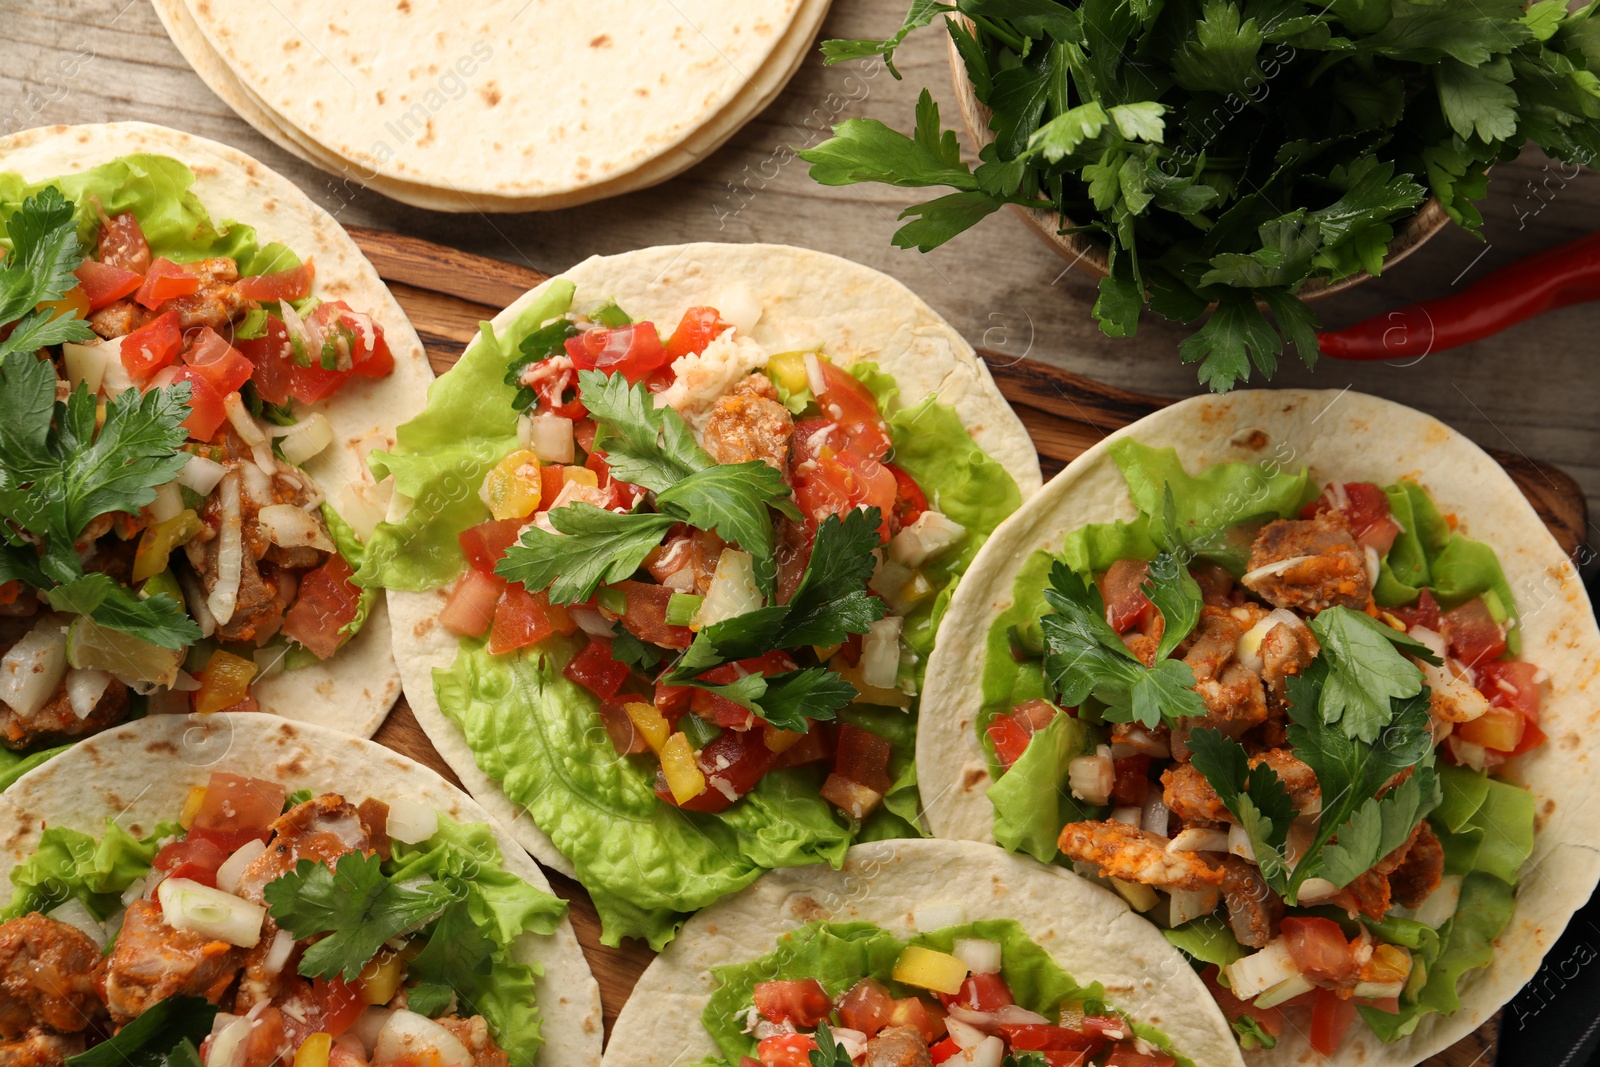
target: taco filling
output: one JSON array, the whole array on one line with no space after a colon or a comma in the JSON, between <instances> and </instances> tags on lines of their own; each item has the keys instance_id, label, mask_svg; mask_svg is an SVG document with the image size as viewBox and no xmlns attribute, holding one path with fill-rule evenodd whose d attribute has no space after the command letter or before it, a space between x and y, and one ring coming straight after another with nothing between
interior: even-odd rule
<instances>
[{"instance_id":1,"label":"taco filling","mask_svg":"<svg viewBox=\"0 0 1600 1067\"><path fill-rule=\"evenodd\" d=\"M191 191L194 173L175 159L137 154L76 175L25 187L15 175L0 175L6 299L0 306L0 468L0 526L0 743L13 753L34 752L100 731L142 710L255 710L252 683L264 673L331 658L363 623L372 597L352 580L362 547L302 466L333 444L327 417L303 407L327 399L355 379L389 376L395 366L380 326L364 311L314 295L315 267L279 244L260 246L250 226L214 223ZM13 760L6 782L27 767Z\"/></svg>"},{"instance_id":2,"label":"taco filling","mask_svg":"<svg viewBox=\"0 0 1600 1067\"><path fill-rule=\"evenodd\" d=\"M1519 868L1532 850L1535 804L1509 774L1515 758L1546 742L1539 725L1541 668L1518 657L1517 608L1492 548L1464 537L1417 482L1316 484L1278 465L1221 464L1189 475L1172 452L1123 439L1110 446L1141 515L1132 522L1097 524L1070 533L1060 554L1036 553L1016 580L1017 603L991 629L978 730L998 781L990 790L998 841L1109 883L1195 959L1246 1049L1274 1046L1292 1012L1318 1052L1331 1056L1358 1016L1386 1041L1410 1033L1423 1015L1457 1009L1457 979L1490 961L1488 947L1509 920Z\"/></svg>"},{"instance_id":3,"label":"taco filling","mask_svg":"<svg viewBox=\"0 0 1600 1067\"><path fill-rule=\"evenodd\" d=\"M461 641L455 664L433 675L442 712L462 728L478 765L551 836L599 902L609 938L635 934L664 945L682 914L749 883L765 868L839 859L854 838L913 835L917 809L912 745L918 685L949 590L992 528L1021 501L1015 482L971 439L953 410L930 398L902 407L894 380L869 361L844 367L819 350L771 353L716 307L690 307L674 325L632 320L614 301L577 311L567 282L525 311L509 337L486 336L436 388L428 413L401 430L401 443L433 434L435 453L373 457L419 505L403 521L379 527L371 559L385 586L453 583L438 621ZM453 457L446 388L483 389L490 377L506 398L504 436L471 453L477 493L456 509L454 545L428 527L466 460ZM608 841L619 817L629 820L631 855L619 856ZM418 566L425 537L437 537L439 565Z\"/></svg>"},{"instance_id":4,"label":"taco filling","mask_svg":"<svg viewBox=\"0 0 1600 1067\"><path fill-rule=\"evenodd\" d=\"M223 1067L354 1067L428 1063L491 1067L529 1061L540 1043L537 1013L531 1005L535 968L511 959L511 943L524 932L551 934L565 913L565 904L507 872L488 826L457 824L416 799L293 795L277 782L215 771L148 839L134 839L109 819L101 839L59 825L45 829L37 853L13 870L14 896L0 915L0 1061L37 1065L155 1061Z\"/></svg>"},{"instance_id":5,"label":"taco filling","mask_svg":"<svg viewBox=\"0 0 1600 1067\"><path fill-rule=\"evenodd\" d=\"M814 922L781 936L773 953L748 963L713 968L716 986L702 1014L702 1023L723 1054L719 1063L754 1067L807 1067L819 1061L833 1067L930 1067L935 1064L967 1065L1040 1064L1050 1067L1170 1067L1181 1062L1162 1033L1109 1006L1100 984L1081 986L1013 920L983 920L931 928L904 941L870 922ZM939 923L962 918L959 904L925 907L925 918Z\"/></svg>"}]
</instances>

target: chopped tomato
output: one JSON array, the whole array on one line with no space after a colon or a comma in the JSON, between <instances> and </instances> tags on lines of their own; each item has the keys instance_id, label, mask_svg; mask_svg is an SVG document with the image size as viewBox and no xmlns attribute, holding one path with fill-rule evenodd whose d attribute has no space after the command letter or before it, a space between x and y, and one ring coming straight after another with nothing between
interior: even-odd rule
<instances>
[{"instance_id":1,"label":"chopped tomato","mask_svg":"<svg viewBox=\"0 0 1600 1067\"><path fill-rule=\"evenodd\" d=\"M618 753L622 755L636 755L647 751L649 747L647 741L630 716L623 704L613 700L600 699L598 703L598 711L604 728Z\"/></svg>"},{"instance_id":2,"label":"chopped tomato","mask_svg":"<svg viewBox=\"0 0 1600 1067\"><path fill-rule=\"evenodd\" d=\"M321 566L305 574L300 583L297 598L285 616L283 628L285 635L296 641L322 659L330 658L348 637L342 631L356 619L362 590L353 582L353 572L341 554L333 553Z\"/></svg>"},{"instance_id":3,"label":"chopped tomato","mask_svg":"<svg viewBox=\"0 0 1600 1067\"><path fill-rule=\"evenodd\" d=\"M1077 1030L1050 1024L1002 1024L998 1028L1011 1049L1025 1051L1054 1051L1069 1052L1094 1050L1102 1045L1103 1041L1089 1036Z\"/></svg>"},{"instance_id":4,"label":"chopped tomato","mask_svg":"<svg viewBox=\"0 0 1600 1067\"><path fill-rule=\"evenodd\" d=\"M99 235L97 251L99 262L142 275L151 267L151 253L147 240L137 219L132 213L124 212L110 219L102 228Z\"/></svg>"},{"instance_id":5,"label":"chopped tomato","mask_svg":"<svg viewBox=\"0 0 1600 1067\"><path fill-rule=\"evenodd\" d=\"M514 518L503 520L488 520L461 532L458 536L458 542L471 567L476 570L492 574L495 567L511 545L517 542L522 528L525 523L523 519Z\"/></svg>"},{"instance_id":6,"label":"chopped tomato","mask_svg":"<svg viewBox=\"0 0 1600 1067\"><path fill-rule=\"evenodd\" d=\"M779 768L802 766L830 759L832 754L829 733L825 725L811 721L805 734L797 741L785 748L779 755L773 766Z\"/></svg>"},{"instance_id":7,"label":"chopped tomato","mask_svg":"<svg viewBox=\"0 0 1600 1067\"><path fill-rule=\"evenodd\" d=\"M882 517L880 534L886 541L896 494L894 475L877 460L854 452L836 450L832 444L840 435L826 420L807 420L796 425L790 468L796 503L807 518L806 531L813 535L817 524L830 515L843 515L861 506L877 507Z\"/></svg>"},{"instance_id":8,"label":"chopped tomato","mask_svg":"<svg viewBox=\"0 0 1600 1067\"><path fill-rule=\"evenodd\" d=\"M1388 499L1382 488L1373 483L1358 482L1343 484L1342 503L1331 483L1321 496L1301 510L1300 517L1307 520L1322 512L1337 510L1342 512L1354 538L1363 548L1371 547L1381 556L1386 555L1400 531L1400 525L1393 519Z\"/></svg>"},{"instance_id":9,"label":"chopped tomato","mask_svg":"<svg viewBox=\"0 0 1600 1067\"><path fill-rule=\"evenodd\" d=\"M277 302L302 300L310 295L315 274L313 263L307 262L296 267L277 272L240 278L235 286L240 295L249 300L257 302Z\"/></svg>"},{"instance_id":10,"label":"chopped tomato","mask_svg":"<svg viewBox=\"0 0 1600 1067\"><path fill-rule=\"evenodd\" d=\"M489 629L502 593L506 587L505 581L497 576L470 568L457 583L440 615L440 622L449 631L459 636L480 637Z\"/></svg>"},{"instance_id":11,"label":"chopped tomato","mask_svg":"<svg viewBox=\"0 0 1600 1067\"><path fill-rule=\"evenodd\" d=\"M135 292L142 284L143 278L136 272L86 258L74 272L87 299L91 311L98 310Z\"/></svg>"},{"instance_id":12,"label":"chopped tomato","mask_svg":"<svg viewBox=\"0 0 1600 1067\"><path fill-rule=\"evenodd\" d=\"M1151 756L1141 753L1135 753L1114 761L1115 776L1112 797L1123 805L1142 805L1150 788L1149 772Z\"/></svg>"},{"instance_id":13,"label":"chopped tomato","mask_svg":"<svg viewBox=\"0 0 1600 1067\"><path fill-rule=\"evenodd\" d=\"M911 525L928 509L926 497L918 484L906 471L892 463L883 464L894 477L896 485L896 499L893 510L893 524L896 531Z\"/></svg>"},{"instance_id":14,"label":"chopped tomato","mask_svg":"<svg viewBox=\"0 0 1600 1067\"><path fill-rule=\"evenodd\" d=\"M1443 618L1444 633L1452 656L1470 666L1498 659L1507 649L1503 631L1493 617L1482 598L1475 598L1450 611Z\"/></svg>"},{"instance_id":15,"label":"chopped tomato","mask_svg":"<svg viewBox=\"0 0 1600 1067\"><path fill-rule=\"evenodd\" d=\"M796 981L768 981L755 983L753 993L754 1006L768 1020L775 1023L788 1022L801 1029L811 1029L827 1018L831 1010L831 1000L821 985L815 978Z\"/></svg>"},{"instance_id":16,"label":"chopped tomato","mask_svg":"<svg viewBox=\"0 0 1600 1067\"><path fill-rule=\"evenodd\" d=\"M291 365L288 393L295 399L306 404L317 403L336 392L345 385L349 377L347 373L335 370L328 370L317 367L306 367Z\"/></svg>"},{"instance_id":17,"label":"chopped tomato","mask_svg":"<svg viewBox=\"0 0 1600 1067\"><path fill-rule=\"evenodd\" d=\"M602 638L591 637L587 646L573 658L563 670L564 676L600 698L615 698L630 675L629 666L615 660L612 655L612 643Z\"/></svg>"},{"instance_id":18,"label":"chopped tomato","mask_svg":"<svg viewBox=\"0 0 1600 1067\"><path fill-rule=\"evenodd\" d=\"M876 400L868 388L846 370L819 358L819 363L825 389L818 398L821 411L844 431L844 442L840 447L877 461L885 456L892 444L885 424L879 412Z\"/></svg>"},{"instance_id":19,"label":"chopped tomato","mask_svg":"<svg viewBox=\"0 0 1600 1067\"><path fill-rule=\"evenodd\" d=\"M1428 589L1424 588L1420 593L1416 603L1407 607L1396 607L1389 610L1406 624L1408 629L1420 627L1437 632L1442 630L1442 613L1437 603Z\"/></svg>"},{"instance_id":20,"label":"chopped tomato","mask_svg":"<svg viewBox=\"0 0 1600 1067\"><path fill-rule=\"evenodd\" d=\"M290 398L290 387L294 368L287 330L281 319L269 314L262 337L250 339L236 339L236 347L254 367L252 378L257 394L266 402L277 405L286 404Z\"/></svg>"},{"instance_id":21,"label":"chopped tomato","mask_svg":"<svg viewBox=\"0 0 1600 1067\"><path fill-rule=\"evenodd\" d=\"M1477 665L1477 687L1492 704L1515 709L1531 722L1538 722L1540 714L1540 690L1536 678L1540 669L1534 664L1516 660L1496 660Z\"/></svg>"},{"instance_id":22,"label":"chopped tomato","mask_svg":"<svg viewBox=\"0 0 1600 1067\"><path fill-rule=\"evenodd\" d=\"M18 578L0 584L0 606L7 605L14 603L22 591L22 584Z\"/></svg>"},{"instance_id":23,"label":"chopped tomato","mask_svg":"<svg viewBox=\"0 0 1600 1067\"><path fill-rule=\"evenodd\" d=\"M317 978L313 980L313 992L320 1002L322 1031L337 1038L351 1027L366 1008L358 985L347 983L338 973L329 979Z\"/></svg>"},{"instance_id":24,"label":"chopped tomato","mask_svg":"<svg viewBox=\"0 0 1600 1067\"><path fill-rule=\"evenodd\" d=\"M320 303L309 318L323 335L325 348L330 340L337 339L339 344L349 344L350 374L368 377L384 377L393 371L394 363L381 326L369 314L353 311L343 300Z\"/></svg>"},{"instance_id":25,"label":"chopped tomato","mask_svg":"<svg viewBox=\"0 0 1600 1067\"><path fill-rule=\"evenodd\" d=\"M551 604L545 591L531 594L518 582L507 586L495 610L488 649L491 654L501 654L538 643L557 633L569 635L576 632L577 626L564 606Z\"/></svg>"},{"instance_id":26,"label":"chopped tomato","mask_svg":"<svg viewBox=\"0 0 1600 1067\"><path fill-rule=\"evenodd\" d=\"M198 276L186 270L181 266L164 257L156 259L145 273L144 279L135 296L136 302L153 311L169 299L191 295L198 291L200 280Z\"/></svg>"},{"instance_id":27,"label":"chopped tomato","mask_svg":"<svg viewBox=\"0 0 1600 1067\"><path fill-rule=\"evenodd\" d=\"M197 374L205 377L217 393L224 396L237 391L249 380L253 371L253 365L224 338L209 327L203 327L190 338L190 345L184 356L185 363Z\"/></svg>"},{"instance_id":28,"label":"chopped tomato","mask_svg":"<svg viewBox=\"0 0 1600 1067\"><path fill-rule=\"evenodd\" d=\"M177 312L167 311L124 336L120 349L120 357L126 370L136 380L146 379L162 368L172 363L182 349L183 339Z\"/></svg>"},{"instance_id":29,"label":"chopped tomato","mask_svg":"<svg viewBox=\"0 0 1600 1067\"><path fill-rule=\"evenodd\" d=\"M1521 744L1528 720L1514 708L1492 704L1482 715L1468 722L1458 724L1455 729L1455 735L1464 741L1480 745L1489 750L1504 753L1516 751Z\"/></svg>"},{"instance_id":30,"label":"chopped tomato","mask_svg":"<svg viewBox=\"0 0 1600 1067\"><path fill-rule=\"evenodd\" d=\"M191 826L188 839L206 838L229 855L250 840L268 840L271 825L280 815L288 795L288 789L280 783L218 771L210 775L204 798Z\"/></svg>"},{"instance_id":31,"label":"chopped tomato","mask_svg":"<svg viewBox=\"0 0 1600 1067\"><path fill-rule=\"evenodd\" d=\"M1085 1036L1098 1041L1114 1043L1124 1039L1128 1033L1129 1027L1125 1020L1115 1015L1084 1015L1081 1019L1081 1029Z\"/></svg>"},{"instance_id":32,"label":"chopped tomato","mask_svg":"<svg viewBox=\"0 0 1600 1067\"><path fill-rule=\"evenodd\" d=\"M1148 562L1128 559L1114 562L1100 579L1099 586L1104 601L1107 624L1120 635L1142 624L1154 609L1152 603L1141 590L1148 574Z\"/></svg>"},{"instance_id":33,"label":"chopped tomato","mask_svg":"<svg viewBox=\"0 0 1600 1067\"><path fill-rule=\"evenodd\" d=\"M1309 1041L1315 1050L1325 1056L1332 1056L1342 1043L1350 1027L1357 1017L1356 1006L1351 1001L1341 998L1333 991L1319 987L1315 992Z\"/></svg>"},{"instance_id":34,"label":"chopped tomato","mask_svg":"<svg viewBox=\"0 0 1600 1067\"><path fill-rule=\"evenodd\" d=\"M1047 701L1036 699L1017 706L1011 714L998 716L985 728L1003 770L1008 770L1024 754L1033 735L1043 729L1054 719L1057 709Z\"/></svg>"},{"instance_id":35,"label":"chopped tomato","mask_svg":"<svg viewBox=\"0 0 1600 1067\"><path fill-rule=\"evenodd\" d=\"M665 359L669 363L683 356L702 352L712 340L729 328L729 324L723 322L717 309L704 306L696 306L687 309L665 346Z\"/></svg>"},{"instance_id":36,"label":"chopped tomato","mask_svg":"<svg viewBox=\"0 0 1600 1067\"><path fill-rule=\"evenodd\" d=\"M811 1067L810 1052L818 1047L811 1036L796 1033L775 1035L762 1039L757 1046L757 1057L763 1067Z\"/></svg>"},{"instance_id":37,"label":"chopped tomato","mask_svg":"<svg viewBox=\"0 0 1600 1067\"><path fill-rule=\"evenodd\" d=\"M1297 968L1309 979L1338 983L1349 978L1355 971L1357 964L1354 954L1339 925L1331 920L1317 917L1288 916L1282 920L1281 929L1291 956Z\"/></svg>"},{"instance_id":38,"label":"chopped tomato","mask_svg":"<svg viewBox=\"0 0 1600 1067\"><path fill-rule=\"evenodd\" d=\"M168 877L189 879L211 887L216 887L216 871L228 857L227 853L212 840L200 837L170 842L162 847L155 856L152 865L155 869L165 872Z\"/></svg>"},{"instance_id":39,"label":"chopped tomato","mask_svg":"<svg viewBox=\"0 0 1600 1067\"><path fill-rule=\"evenodd\" d=\"M1254 1019L1262 1031L1274 1038L1282 1034L1285 1024L1283 1013L1278 1007L1264 1008L1257 1007L1234 996L1230 989L1223 987L1218 980L1220 968L1213 964L1206 967L1201 973L1201 979L1227 1020L1231 1023L1246 1015Z\"/></svg>"},{"instance_id":40,"label":"chopped tomato","mask_svg":"<svg viewBox=\"0 0 1600 1067\"><path fill-rule=\"evenodd\" d=\"M1103 1067L1174 1067L1177 1061L1172 1056L1159 1052L1143 1053L1125 1046L1121 1046L1112 1050Z\"/></svg>"},{"instance_id":41,"label":"chopped tomato","mask_svg":"<svg viewBox=\"0 0 1600 1067\"><path fill-rule=\"evenodd\" d=\"M944 1063L958 1055L963 1051L953 1038L946 1038L930 1046L929 1055L932 1063L936 1065Z\"/></svg>"},{"instance_id":42,"label":"chopped tomato","mask_svg":"<svg viewBox=\"0 0 1600 1067\"><path fill-rule=\"evenodd\" d=\"M887 768L892 749L890 742L885 738L847 723L839 725L839 729L834 769L838 775L864 786L881 795L887 793L892 783Z\"/></svg>"},{"instance_id":43,"label":"chopped tomato","mask_svg":"<svg viewBox=\"0 0 1600 1067\"><path fill-rule=\"evenodd\" d=\"M687 626L675 626L666 624L666 610L674 592L668 587L653 583L628 580L616 584L613 588L622 591L626 599L620 622L627 631L641 640L664 648L687 649L694 636Z\"/></svg>"},{"instance_id":44,"label":"chopped tomato","mask_svg":"<svg viewBox=\"0 0 1600 1067\"><path fill-rule=\"evenodd\" d=\"M659 678L655 683L653 702L656 707L670 722L675 723L680 716L689 710L691 698L696 689L689 686L677 686L669 684Z\"/></svg>"},{"instance_id":45,"label":"chopped tomato","mask_svg":"<svg viewBox=\"0 0 1600 1067\"><path fill-rule=\"evenodd\" d=\"M540 510L548 510L562 491L566 483L566 479L564 474L565 466L556 464L540 464L541 493Z\"/></svg>"},{"instance_id":46,"label":"chopped tomato","mask_svg":"<svg viewBox=\"0 0 1600 1067\"><path fill-rule=\"evenodd\" d=\"M947 1034L946 1013L941 1005L911 995L895 1001L889 1025L896 1026L909 1026L919 1031L926 1042L933 1043Z\"/></svg>"},{"instance_id":47,"label":"chopped tomato","mask_svg":"<svg viewBox=\"0 0 1600 1067\"><path fill-rule=\"evenodd\" d=\"M842 1026L863 1032L870 1037L890 1024L896 1008L896 1000L883 984L869 977L859 981L845 993L839 1004L839 1017Z\"/></svg>"},{"instance_id":48,"label":"chopped tomato","mask_svg":"<svg viewBox=\"0 0 1600 1067\"><path fill-rule=\"evenodd\" d=\"M171 381L173 385L187 383L190 388L188 402L191 414L181 424L188 430L190 437L198 441L208 441L212 439L221 425L227 420L226 394L219 392L203 374L188 366L181 367Z\"/></svg>"},{"instance_id":49,"label":"chopped tomato","mask_svg":"<svg viewBox=\"0 0 1600 1067\"><path fill-rule=\"evenodd\" d=\"M977 1011L990 1012L1014 1003L1013 997L1003 978L997 973L970 975L964 980L957 994L948 998L941 993L940 998L947 1005L954 1004Z\"/></svg>"},{"instance_id":50,"label":"chopped tomato","mask_svg":"<svg viewBox=\"0 0 1600 1067\"><path fill-rule=\"evenodd\" d=\"M754 729L746 730L730 729L725 731L702 750L697 757L697 764L707 780L708 788L680 806L688 810L711 813L723 812L738 799L752 790L774 763L777 755L767 747L763 731ZM655 792L669 803L675 803L662 775L658 775Z\"/></svg>"},{"instance_id":51,"label":"chopped tomato","mask_svg":"<svg viewBox=\"0 0 1600 1067\"><path fill-rule=\"evenodd\" d=\"M242 1067L273 1067L279 1062L286 1040L286 1032L284 1016L280 1009L269 1005L253 1018L250 1031L244 1040Z\"/></svg>"},{"instance_id":52,"label":"chopped tomato","mask_svg":"<svg viewBox=\"0 0 1600 1067\"><path fill-rule=\"evenodd\" d=\"M566 340L565 346L575 368L598 370L606 374L619 373L631 384L636 384L663 364L667 357L654 324L646 322L614 328L599 328L586 331Z\"/></svg>"}]
</instances>

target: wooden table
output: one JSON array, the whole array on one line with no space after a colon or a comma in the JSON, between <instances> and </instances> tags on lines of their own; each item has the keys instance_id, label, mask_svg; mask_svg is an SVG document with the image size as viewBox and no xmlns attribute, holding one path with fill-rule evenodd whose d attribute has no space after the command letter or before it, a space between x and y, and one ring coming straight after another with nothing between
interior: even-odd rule
<instances>
[{"instance_id":1,"label":"wooden table","mask_svg":"<svg viewBox=\"0 0 1600 1067\"><path fill-rule=\"evenodd\" d=\"M929 86L950 124L958 125L942 34L926 31L913 37L896 61L906 80L855 64L825 68L814 53L779 100L703 164L661 186L578 209L524 216L448 216L423 212L347 186L277 149L229 111L186 65L145 0L0 0L6 30L0 48L0 133L42 124L138 119L163 123L236 145L291 177L344 222L400 231L540 269L557 271L589 255L689 240L764 241L807 245L855 259L903 279L972 341L1012 357L1044 360L1116 386L1173 397L1198 391L1192 368L1180 365L1174 351L1183 329L1148 317L1135 339L1105 339L1089 319L1094 287L1030 235L1021 221L1004 212L927 256L889 245L900 209L927 196L887 187L824 188L812 182L790 149L820 142L833 122L868 115L908 129L917 90ZM1600 501L1600 349L1600 305L1563 310L1479 345L1403 368L1325 363L1314 376L1286 366L1275 380L1282 384L1353 385L1433 412L1493 449L1536 456L1573 473L1593 506ZM1600 179L1588 171L1568 178L1534 151L1495 170L1485 214L1487 246L1457 229L1447 230L1385 278L1318 305L1330 324L1338 325L1420 298L1444 294L1519 256L1600 228ZM884 36L898 26L908 0L840 0L822 30L829 37Z\"/></svg>"}]
</instances>

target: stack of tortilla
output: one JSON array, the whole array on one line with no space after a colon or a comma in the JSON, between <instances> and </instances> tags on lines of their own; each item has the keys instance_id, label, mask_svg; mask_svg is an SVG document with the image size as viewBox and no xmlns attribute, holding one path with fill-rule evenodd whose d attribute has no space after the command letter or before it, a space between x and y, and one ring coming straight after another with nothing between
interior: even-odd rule
<instances>
[{"instance_id":1,"label":"stack of tortilla","mask_svg":"<svg viewBox=\"0 0 1600 1067\"><path fill-rule=\"evenodd\" d=\"M224 102L271 141L349 184L366 186L405 203L441 212L528 211L567 207L657 184L697 163L773 100L800 64L828 8L828 0L685 0L648 6L624 0L492 0L466 7L445 0L361 0L332 7L303 0L261 5L235 0L154 0L157 12L185 58Z\"/></svg>"}]
</instances>

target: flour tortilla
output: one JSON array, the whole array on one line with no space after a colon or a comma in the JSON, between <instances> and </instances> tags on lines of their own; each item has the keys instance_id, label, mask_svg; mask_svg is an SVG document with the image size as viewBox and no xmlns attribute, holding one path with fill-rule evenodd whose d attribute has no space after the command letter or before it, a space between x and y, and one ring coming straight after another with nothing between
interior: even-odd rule
<instances>
[{"instance_id":1,"label":"flour tortilla","mask_svg":"<svg viewBox=\"0 0 1600 1067\"><path fill-rule=\"evenodd\" d=\"M336 221L285 179L253 159L218 143L147 123L43 127L0 139L0 169L36 181L86 170L131 153L149 153L177 158L196 172L192 190L217 223L233 219L256 228L261 244L280 242L316 264L315 295L346 301L353 309L370 313L383 329L396 363L394 373L382 379L356 379L330 399L306 408L324 413L334 429L334 444L304 465L337 511L350 493L368 494L376 488L363 460L369 450L393 447L395 425L423 406L432 376L421 342L373 267ZM385 602L381 592L364 628L329 660L293 671L275 671L252 687L263 710L295 720L320 723L348 733L370 737L400 693L399 674L394 662Z\"/></svg>"},{"instance_id":2,"label":"flour tortilla","mask_svg":"<svg viewBox=\"0 0 1600 1067\"><path fill-rule=\"evenodd\" d=\"M870 359L897 379L903 400L912 404L931 394L953 407L978 445L1012 475L1025 502L1042 484L1036 453L1022 424L1003 399L984 364L958 333L904 286L885 275L834 256L789 246L700 243L652 248L610 257L591 257L560 276L576 283L574 309L589 310L613 298L634 318L675 324L689 306L711 304L736 291L755 298L765 311L751 335L771 353L823 345L825 353L842 365ZM461 728L441 712L431 673L455 662L458 640L436 622L448 591L415 592L390 591L390 609L405 690L418 722L472 794L503 821L541 862L572 877L576 872L543 831L477 765ZM502 336L526 306L544 294L548 281L516 301L492 320L497 336ZM404 512L396 508L390 519L397 522Z\"/></svg>"},{"instance_id":3,"label":"flour tortilla","mask_svg":"<svg viewBox=\"0 0 1600 1067\"><path fill-rule=\"evenodd\" d=\"M1066 533L1090 523L1132 519L1137 515L1107 444L1125 436L1155 447L1174 446L1190 474L1224 461L1275 462L1289 470L1308 465L1316 482L1415 480L1429 491L1441 512L1458 517L1461 531L1495 549L1521 612L1522 656L1551 675L1540 722L1552 740L1519 761L1518 774L1537 796L1538 832L1511 919L1488 969L1470 972L1462 987L1462 1009L1452 1016L1426 1015L1413 1035L1387 1046L1360 1025L1340 1052L1340 1062L1409 1067L1452 1045L1484 1023L1533 977L1543 957L1600 880L1600 855L1591 842L1597 788L1592 743L1600 717L1593 694L1600 685L1600 631L1577 572L1503 468L1471 441L1433 417L1384 399L1348 391L1262 390L1193 398L1162 410L1108 437L1072 463L989 539L953 597L929 665L919 725L917 765L930 827L936 835L992 842L992 807L984 794L991 781L972 721L983 700L980 674L985 641L992 619L1011 605L1014 576L1035 549L1058 550ZM1252 1053L1251 1063L1270 1066L1326 1062L1293 1033L1273 1052Z\"/></svg>"},{"instance_id":4,"label":"flour tortilla","mask_svg":"<svg viewBox=\"0 0 1600 1067\"><path fill-rule=\"evenodd\" d=\"M255 714L221 713L211 716L150 716L93 737L20 778L3 797L0 877L34 853L44 826L66 826L98 837L108 817L137 838L149 835L160 822L174 820L191 786L204 786L215 769L268 779L316 794L337 792L353 803L369 797L386 801L402 797L426 803L459 823L487 823L497 839L505 869L537 888L549 892L549 881L502 827L466 795L431 770L380 745L319 727ZM552 936L524 936L513 948L514 958L543 968L535 993L545 1043L534 1062L551 1067L572 1067L599 1062L602 1030L598 988L567 919Z\"/></svg>"},{"instance_id":5,"label":"flour tortilla","mask_svg":"<svg viewBox=\"0 0 1600 1067\"><path fill-rule=\"evenodd\" d=\"M701 1023L702 1013L715 986L711 968L746 963L772 952L779 935L811 922L873 922L901 940L915 936L913 909L934 904L960 904L967 920L1013 919L1079 983L1102 982L1110 1004L1163 1031L1175 1050L1202 1067L1243 1064L1228 1024L1185 959L1150 925L1129 911L1116 896L1069 872L973 842L899 839L855 845L840 871L821 864L771 871L747 888L698 913L642 975L614 1025L602 1067L656 1067L695 1063L720 1053Z\"/></svg>"},{"instance_id":6,"label":"flour tortilla","mask_svg":"<svg viewBox=\"0 0 1600 1067\"><path fill-rule=\"evenodd\" d=\"M263 116L304 156L406 201L444 210L522 210L566 206L659 181L691 166L772 100L804 55L826 11L827 0L692 0L648 13L627 0L572 0L531 5L522 0L499 0L472 8L470 20L446 0L415 0L341 8L336 14L307 0L263 7L236 0L181 0L187 17L174 18L172 2L159 5L174 41L219 94L251 122Z\"/></svg>"},{"instance_id":7,"label":"flour tortilla","mask_svg":"<svg viewBox=\"0 0 1600 1067\"><path fill-rule=\"evenodd\" d=\"M362 185L398 201L430 210L449 212L514 212L558 209L626 193L664 181L704 159L775 99L806 57L831 0L801 0L789 32L774 49L768 61L722 111L705 122L669 152L617 178L581 186L569 192L540 197L508 197L479 192L470 194L454 185L432 186L387 177L343 158L273 112L269 105L242 83L224 59L211 47L185 0L152 0L158 15L179 52L213 92L236 113L276 145L344 181Z\"/></svg>"}]
</instances>

